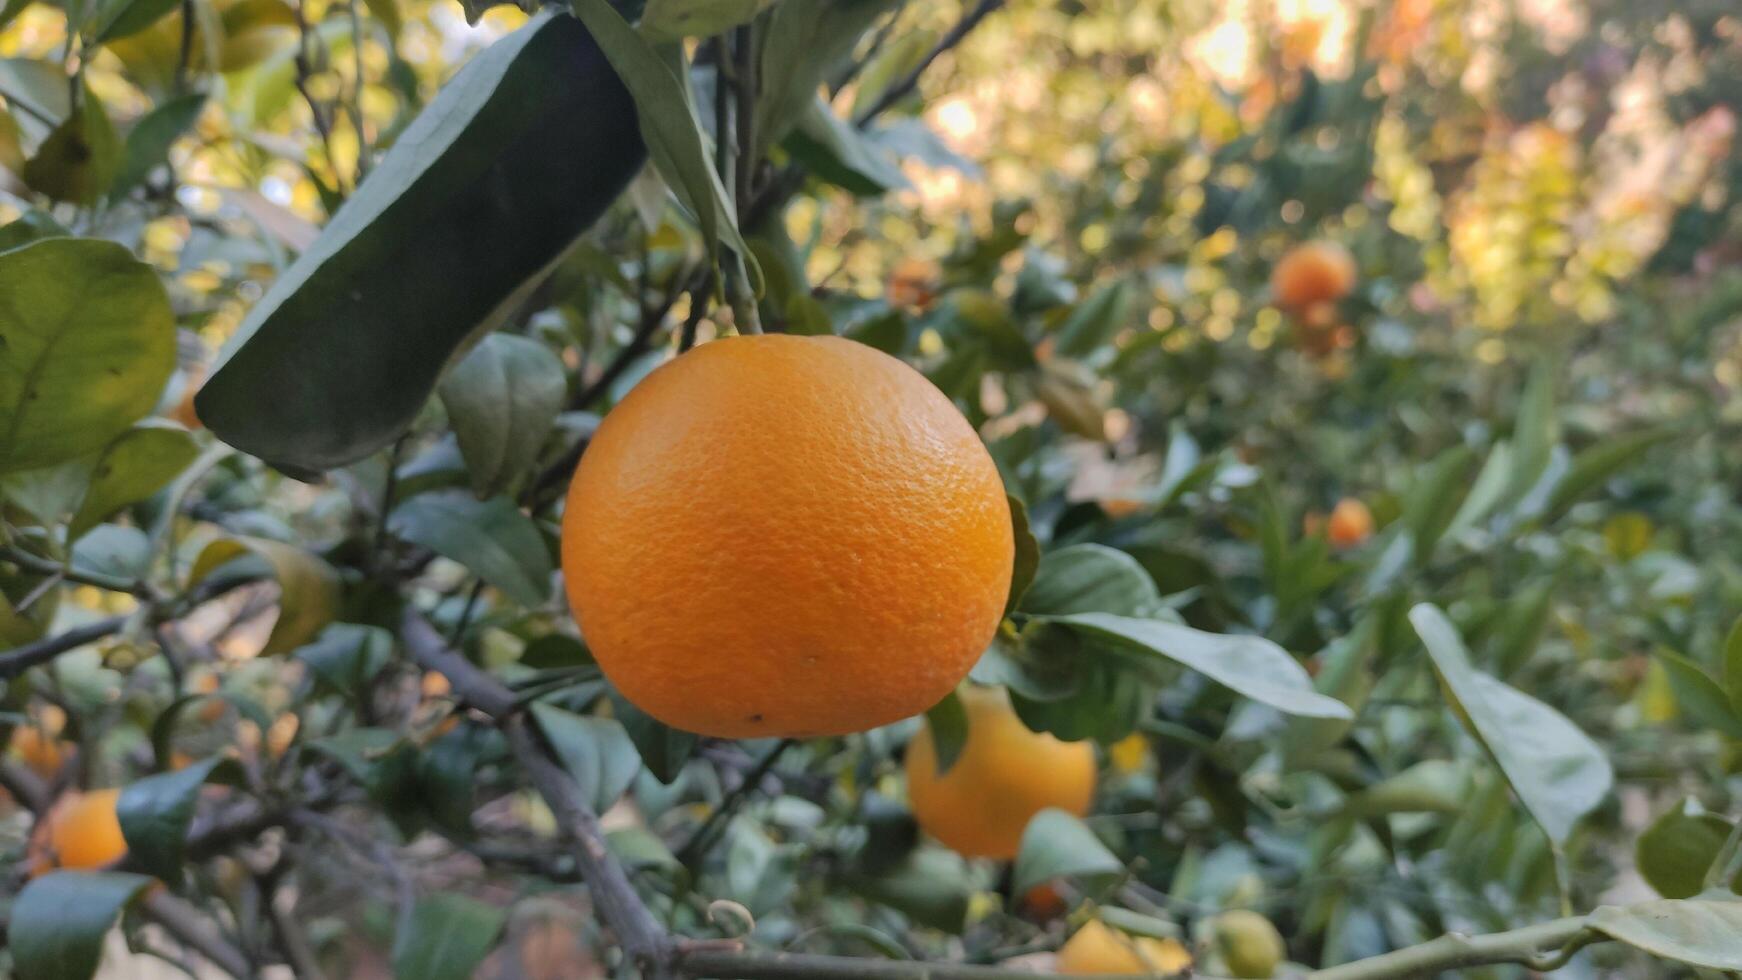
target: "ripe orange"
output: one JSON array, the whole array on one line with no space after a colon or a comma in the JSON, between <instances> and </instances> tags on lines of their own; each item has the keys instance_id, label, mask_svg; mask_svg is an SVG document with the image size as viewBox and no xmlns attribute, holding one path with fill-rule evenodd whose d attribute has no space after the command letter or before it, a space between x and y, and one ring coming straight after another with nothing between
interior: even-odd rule
<instances>
[{"instance_id":1,"label":"ripe orange","mask_svg":"<svg viewBox=\"0 0 1742 980\"><path fill-rule=\"evenodd\" d=\"M1326 535L1329 542L1336 548L1349 548L1357 546L1371 537L1374 529L1374 519L1367 505L1355 498L1344 498L1337 503L1326 522Z\"/></svg>"},{"instance_id":2,"label":"ripe orange","mask_svg":"<svg viewBox=\"0 0 1742 980\"><path fill-rule=\"evenodd\" d=\"M924 726L907 749L906 766L910 803L920 827L964 856L1010 858L1016 856L1024 829L1035 813L1053 806L1081 816L1088 813L1096 780L1094 749L1088 742L1063 742L1049 734L1030 731L1016 715L1003 688L970 686L960 692L968 718L968 735L957 760L940 776L937 772L936 750L929 724Z\"/></svg>"},{"instance_id":3,"label":"ripe orange","mask_svg":"<svg viewBox=\"0 0 1742 980\"><path fill-rule=\"evenodd\" d=\"M1299 313L1307 310L1315 304L1339 301L1353 289L1358 274L1354 259L1345 247L1337 243L1319 240L1305 243L1291 248L1273 268L1271 282L1274 302L1286 309Z\"/></svg>"},{"instance_id":4,"label":"ripe orange","mask_svg":"<svg viewBox=\"0 0 1742 980\"><path fill-rule=\"evenodd\" d=\"M897 308L923 310L929 308L936 299L942 272L936 263L924 258L909 256L898 260L891 270L886 285L886 299L890 306Z\"/></svg>"},{"instance_id":5,"label":"ripe orange","mask_svg":"<svg viewBox=\"0 0 1742 980\"><path fill-rule=\"evenodd\" d=\"M105 789L86 792L70 792L59 799L38 822L32 833L29 849L30 873L35 876L56 868L93 869L108 866L124 856L128 850L115 812L120 789Z\"/></svg>"},{"instance_id":6,"label":"ripe orange","mask_svg":"<svg viewBox=\"0 0 1742 980\"><path fill-rule=\"evenodd\" d=\"M631 703L674 727L720 737L816 736L861 731L920 713L952 690L987 646L1001 619L1014 561L1010 515L999 474L977 434L946 397L906 363L842 338L769 335L730 338L705 344L649 374L603 421L574 476L564 517L562 556L570 604L603 671Z\"/></svg>"},{"instance_id":7,"label":"ripe orange","mask_svg":"<svg viewBox=\"0 0 1742 980\"><path fill-rule=\"evenodd\" d=\"M1018 903L1018 911L1026 918L1035 922L1044 922L1061 917L1068 911L1067 899L1058 881L1048 880L1032 887L1023 894Z\"/></svg>"},{"instance_id":8,"label":"ripe orange","mask_svg":"<svg viewBox=\"0 0 1742 980\"><path fill-rule=\"evenodd\" d=\"M1169 975L1183 973L1192 966L1192 955L1178 940L1128 935L1113 929L1096 920L1091 920L1078 930L1058 953L1057 970L1064 975L1143 974Z\"/></svg>"},{"instance_id":9,"label":"ripe orange","mask_svg":"<svg viewBox=\"0 0 1742 980\"><path fill-rule=\"evenodd\" d=\"M10 738L10 751L28 768L44 780L52 780L59 773L67 753L61 742L33 723L26 723L14 728Z\"/></svg>"}]
</instances>

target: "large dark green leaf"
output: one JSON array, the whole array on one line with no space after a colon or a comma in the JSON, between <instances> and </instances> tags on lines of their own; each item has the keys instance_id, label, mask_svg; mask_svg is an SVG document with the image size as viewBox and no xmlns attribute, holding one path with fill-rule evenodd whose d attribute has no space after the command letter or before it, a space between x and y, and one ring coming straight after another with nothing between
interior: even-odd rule
<instances>
[{"instance_id":1,"label":"large dark green leaf","mask_svg":"<svg viewBox=\"0 0 1742 980\"><path fill-rule=\"evenodd\" d=\"M352 462L389 443L414 419L456 348L512 309L517 292L538 278L605 209L640 166L645 156L629 94L579 21L548 10L471 60L412 123L315 242L253 308L195 401L200 418L226 442L284 468L304 474Z\"/></svg>"},{"instance_id":2,"label":"large dark green leaf","mask_svg":"<svg viewBox=\"0 0 1742 980\"><path fill-rule=\"evenodd\" d=\"M504 333L490 333L439 383L438 392L447 411L475 492L484 497L502 491L534 462L565 400L567 380L562 364L547 346L532 339Z\"/></svg>"},{"instance_id":3,"label":"large dark green leaf","mask_svg":"<svg viewBox=\"0 0 1742 980\"><path fill-rule=\"evenodd\" d=\"M498 496L482 502L464 491L447 490L420 494L400 504L391 515L387 527L396 536L429 549L464 566L520 604L535 607L549 597L553 570L549 552L536 526L506 498Z\"/></svg>"},{"instance_id":4,"label":"large dark green leaf","mask_svg":"<svg viewBox=\"0 0 1742 980\"><path fill-rule=\"evenodd\" d=\"M1295 659L1275 643L1258 636L1215 634L1168 622L1093 612L1047 617L1048 622L1174 660L1239 693L1288 714L1312 717L1345 719L1352 716L1348 706L1315 690L1309 674Z\"/></svg>"},{"instance_id":5,"label":"large dark green leaf","mask_svg":"<svg viewBox=\"0 0 1742 980\"><path fill-rule=\"evenodd\" d=\"M1128 554L1099 544L1080 544L1058 549L1041 556L1032 582L1017 606L1025 614L1054 616L1078 613L1099 612L1127 615L1142 613L1152 608L1159 598L1156 588L1140 564Z\"/></svg>"},{"instance_id":6,"label":"large dark green leaf","mask_svg":"<svg viewBox=\"0 0 1742 980\"><path fill-rule=\"evenodd\" d=\"M223 766L233 777L236 766L224 756L213 755L174 771L150 776L127 785L121 793L116 806L117 817L128 846L129 862L165 881L178 881L189 827L200 790Z\"/></svg>"},{"instance_id":7,"label":"large dark green leaf","mask_svg":"<svg viewBox=\"0 0 1742 980\"><path fill-rule=\"evenodd\" d=\"M1409 618L1422 639L1454 704L1461 707L1472 732L1492 754L1511 786L1554 843L1565 843L1576 822L1606 797L1613 783L1613 771L1601 748L1558 711L1536 699L1474 669L1457 629L1436 606L1421 603L1411 610Z\"/></svg>"},{"instance_id":8,"label":"large dark green leaf","mask_svg":"<svg viewBox=\"0 0 1742 980\"><path fill-rule=\"evenodd\" d=\"M1089 884L1112 881L1124 873L1124 865L1094 834L1082 821L1064 810L1047 807L1031 818L1022 835L1020 848L1014 864L1012 894L1023 895L1036 886L1053 879L1070 878Z\"/></svg>"},{"instance_id":9,"label":"large dark green leaf","mask_svg":"<svg viewBox=\"0 0 1742 980\"><path fill-rule=\"evenodd\" d=\"M0 473L45 466L93 453L152 409L175 364L174 319L167 297L155 272L117 243L65 238L41 240L0 254L0 293L11 301L0 306L0 349L5 351L7 370L0 370Z\"/></svg>"},{"instance_id":10,"label":"large dark green leaf","mask_svg":"<svg viewBox=\"0 0 1742 980\"><path fill-rule=\"evenodd\" d=\"M19 893L12 906L8 932L11 955L19 980L87 980L94 975L102 954L103 940L123 909L154 881L145 875L108 872L55 871L34 880Z\"/></svg>"},{"instance_id":11,"label":"large dark green leaf","mask_svg":"<svg viewBox=\"0 0 1742 980\"><path fill-rule=\"evenodd\" d=\"M541 731L554 748L563 765L579 786L581 795L599 812L609 810L628 788L642 764L636 747L621 724L615 720L578 715L548 704L534 703L531 711Z\"/></svg>"},{"instance_id":12,"label":"large dark green leaf","mask_svg":"<svg viewBox=\"0 0 1742 980\"><path fill-rule=\"evenodd\" d=\"M118 510L148 497L166 485L193 461L199 450L189 432L171 423L151 420L134 427L115 439L103 452L92 473L89 487L68 528L67 538L72 541Z\"/></svg>"},{"instance_id":13,"label":"large dark green leaf","mask_svg":"<svg viewBox=\"0 0 1742 980\"><path fill-rule=\"evenodd\" d=\"M1742 901L1720 895L1704 898L1656 901L1627 906L1606 906L1598 908L1588 919L1590 927L1656 956L1711 969L1731 971L1742 970L1742 944L1736 941L1742 934Z\"/></svg>"},{"instance_id":14,"label":"large dark green leaf","mask_svg":"<svg viewBox=\"0 0 1742 980\"><path fill-rule=\"evenodd\" d=\"M395 936L393 955L394 976L408 980L468 980L494 945L506 919L506 911L465 895L445 893L422 897L415 904L403 931Z\"/></svg>"}]
</instances>

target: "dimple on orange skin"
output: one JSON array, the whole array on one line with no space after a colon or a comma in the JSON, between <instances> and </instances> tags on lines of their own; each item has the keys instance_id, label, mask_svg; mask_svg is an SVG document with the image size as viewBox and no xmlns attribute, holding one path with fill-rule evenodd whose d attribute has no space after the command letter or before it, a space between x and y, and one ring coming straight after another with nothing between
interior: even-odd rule
<instances>
[{"instance_id":1,"label":"dimple on orange skin","mask_svg":"<svg viewBox=\"0 0 1742 980\"><path fill-rule=\"evenodd\" d=\"M1053 806L1079 816L1089 813L1096 781L1094 748L1086 741L1064 742L1049 734L1030 731L1013 710L1004 689L968 685L959 693L968 718L967 736L958 758L942 775L938 775L935 743L928 723L907 748L906 767L910 805L921 828L965 857L1015 858L1028 820L1042 810Z\"/></svg>"},{"instance_id":2,"label":"dimple on orange skin","mask_svg":"<svg viewBox=\"0 0 1742 980\"><path fill-rule=\"evenodd\" d=\"M577 470L567 499L562 540L563 564L570 604L604 672L630 702L674 727L717 737L822 736L865 730L925 711L953 689L987 646L1002 616L1014 558L1010 514L999 474L976 433L946 397L905 362L840 337L731 337L701 346L650 373L603 421Z\"/></svg>"}]
</instances>

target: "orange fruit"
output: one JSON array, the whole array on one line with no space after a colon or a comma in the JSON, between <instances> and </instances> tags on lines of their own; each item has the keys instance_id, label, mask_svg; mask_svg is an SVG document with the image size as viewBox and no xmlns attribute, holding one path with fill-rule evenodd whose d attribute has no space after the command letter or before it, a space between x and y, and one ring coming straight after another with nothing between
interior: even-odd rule
<instances>
[{"instance_id":1,"label":"orange fruit","mask_svg":"<svg viewBox=\"0 0 1742 980\"><path fill-rule=\"evenodd\" d=\"M1096 920L1091 920L1078 930L1060 950L1057 959L1058 973L1068 975L1123 974L1142 974L1169 975L1183 973L1192 966L1192 955L1179 940L1129 935L1111 928Z\"/></svg>"},{"instance_id":2,"label":"orange fruit","mask_svg":"<svg viewBox=\"0 0 1742 980\"><path fill-rule=\"evenodd\" d=\"M923 310L931 306L937 296L941 271L936 263L926 259L909 256L898 260L890 271L886 286L886 299L891 307Z\"/></svg>"},{"instance_id":3,"label":"orange fruit","mask_svg":"<svg viewBox=\"0 0 1742 980\"><path fill-rule=\"evenodd\" d=\"M1336 504L1325 525L1326 537L1331 544L1338 548L1351 548L1363 543L1373 534L1374 520L1370 510L1361 500L1346 497Z\"/></svg>"},{"instance_id":4,"label":"orange fruit","mask_svg":"<svg viewBox=\"0 0 1742 980\"><path fill-rule=\"evenodd\" d=\"M1274 301L1282 307L1298 312L1304 311L1315 304L1340 300L1353 289L1357 275L1356 263L1348 250L1338 243L1320 240L1304 243L1289 250L1273 268L1271 282Z\"/></svg>"},{"instance_id":5,"label":"orange fruit","mask_svg":"<svg viewBox=\"0 0 1742 980\"><path fill-rule=\"evenodd\" d=\"M1024 917L1036 922L1044 922L1061 917L1069 910L1066 898L1057 881L1048 881L1034 886L1025 892L1018 903L1018 909Z\"/></svg>"},{"instance_id":6,"label":"orange fruit","mask_svg":"<svg viewBox=\"0 0 1742 980\"><path fill-rule=\"evenodd\" d=\"M86 869L101 868L117 862L128 850L115 812L120 789L104 789L85 792L72 791L61 797L36 824L29 847L32 875L39 875L55 868Z\"/></svg>"},{"instance_id":7,"label":"orange fruit","mask_svg":"<svg viewBox=\"0 0 1742 980\"><path fill-rule=\"evenodd\" d=\"M561 547L569 602L604 673L630 702L673 727L719 737L817 736L862 731L923 712L952 690L986 648L1001 619L1014 561L1010 514L999 474L975 431L943 394L909 365L869 347L833 336L738 336L708 343L656 369L605 417L576 471L567 500Z\"/></svg>"},{"instance_id":8,"label":"orange fruit","mask_svg":"<svg viewBox=\"0 0 1742 980\"><path fill-rule=\"evenodd\" d=\"M10 738L10 751L28 768L43 779L52 781L59 772L68 752L60 742L35 724L23 724L14 729Z\"/></svg>"},{"instance_id":9,"label":"orange fruit","mask_svg":"<svg viewBox=\"0 0 1742 980\"><path fill-rule=\"evenodd\" d=\"M910 804L919 826L944 844L969 857L1013 858L1019 849L1021 836L1031 817L1052 806L1080 816L1088 813L1096 780L1094 749L1088 742L1064 742L1047 733L1031 732L1015 713L1004 690L970 685L960 693L968 718L967 736L957 760L940 776L937 771L936 747L928 723L908 746L906 764Z\"/></svg>"}]
</instances>

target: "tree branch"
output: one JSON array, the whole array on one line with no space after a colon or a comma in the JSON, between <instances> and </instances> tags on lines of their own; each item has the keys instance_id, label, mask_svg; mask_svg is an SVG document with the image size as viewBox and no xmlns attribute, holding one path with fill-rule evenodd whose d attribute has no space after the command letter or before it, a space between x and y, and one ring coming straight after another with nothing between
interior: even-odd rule
<instances>
[{"instance_id":1,"label":"tree branch","mask_svg":"<svg viewBox=\"0 0 1742 980\"><path fill-rule=\"evenodd\" d=\"M1562 951L1606 939L1588 931L1585 917L1576 916L1493 934L1470 936L1452 932L1429 942L1373 957L1308 973L1308 980L1393 980L1397 978L1430 976L1444 971L1490 964L1521 964L1538 968L1552 968Z\"/></svg>"},{"instance_id":2,"label":"tree branch","mask_svg":"<svg viewBox=\"0 0 1742 980\"><path fill-rule=\"evenodd\" d=\"M969 964L895 960L784 953L755 953L727 950L698 944L690 949L679 947L677 966L687 976L706 977L712 980L1035 980L1035 970ZM1106 975L1106 980L1156 980L1156 974L1134 974L1122 976Z\"/></svg>"},{"instance_id":3,"label":"tree branch","mask_svg":"<svg viewBox=\"0 0 1742 980\"><path fill-rule=\"evenodd\" d=\"M142 903L146 915L186 947L196 951L229 974L236 977L252 977L255 971L246 956L219 933L209 918L198 909L162 888L152 888Z\"/></svg>"},{"instance_id":4,"label":"tree branch","mask_svg":"<svg viewBox=\"0 0 1742 980\"><path fill-rule=\"evenodd\" d=\"M0 656L0 681L9 680L22 674L29 669L49 661L63 653L114 634L123 628L129 617L124 614L105 618L17 648Z\"/></svg>"}]
</instances>

